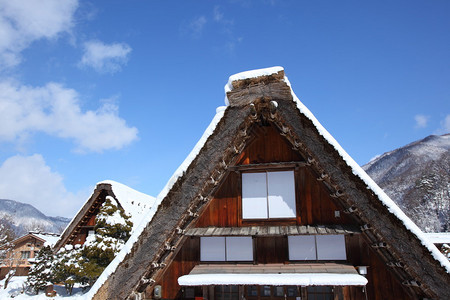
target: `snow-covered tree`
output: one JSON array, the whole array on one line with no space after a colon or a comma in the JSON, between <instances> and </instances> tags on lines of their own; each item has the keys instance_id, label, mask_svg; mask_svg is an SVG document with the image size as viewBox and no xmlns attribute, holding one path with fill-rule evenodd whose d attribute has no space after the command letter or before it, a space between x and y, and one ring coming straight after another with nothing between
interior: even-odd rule
<instances>
[{"instance_id":1,"label":"snow-covered tree","mask_svg":"<svg viewBox=\"0 0 450 300\"><path fill-rule=\"evenodd\" d=\"M68 294L72 294L73 287L76 282L80 282L83 276L82 272L83 272L80 264L81 256L81 247L78 245L75 246L71 245L67 245L58 251L54 257L51 270L52 270L52 276L54 282L63 282L66 290Z\"/></svg>"},{"instance_id":2,"label":"snow-covered tree","mask_svg":"<svg viewBox=\"0 0 450 300\"><path fill-rule=\"evenodd\" d=\"M132 227L132 223L129 216L119 207L115 199L111 197L107 197L96 217L95 234L89 236L81 250L81 259L80 263L83 270L84 282L91 286L121 249L129 238Z\"/></svg>"},{"instance_id":3,"label":"snow-covered tree","mask_svg":"<svg viewBox=\"0 0 450 300\"><path fill-rule=\"evenodd\" d=\"M12 223L10 219L6 216L2 216L0 220L0 265L3 267L8 269L8 272L5 278L4 283L4 289L6 289L10 280L15 274L16 270L14 267L14 258L15 254L14 249L14 244L11 242L14 240L15 236L14 232L12 228Z\"/></svg>"},{"instance_id":4,"label":"snow-covered tree","mask_svg":"<svg viewBox=\"0 0 450 300\"><path fill-rule=\"evenodd\" d=\"M441 247L441 251L447 258L448 259L450 260L450 245L446 244L443 244Z\"/></svg>"},{"instance_id":5,"label":"snow-covered tree","mask_svg":"<svg viewBox=\"0 0 450 300\"><path fill-rule=\"evenodd\" d=\"M51 247L45 245L38 253L35 259L35 262L30 269L27 279L26 283L29 289L38 294L39 291L45 289L45 287L52 283L53 277L52 271L53 253Z\"/></svg>"}]
</instances>

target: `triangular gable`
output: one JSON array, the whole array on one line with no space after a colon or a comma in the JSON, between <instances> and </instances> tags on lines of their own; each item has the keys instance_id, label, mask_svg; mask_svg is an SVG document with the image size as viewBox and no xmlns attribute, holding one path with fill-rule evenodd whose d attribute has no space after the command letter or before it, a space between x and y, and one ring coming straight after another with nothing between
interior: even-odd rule
<instances>
[{"instance_id":1,"label":"triangular gable","mask_svg":"<svg viewBox=\"0 0 450 300\"><path fill-rule=\"evenodd\" d=\"M88 294L97 299L124 298L135 292L141 292L150 284L154 284L154 278L173 257L183 238L183 234L203 211L223 180L242 155L242 151L252 141L247 132L255 122L267 122L275 126L286 138L294 149L302 156L331 192L332 196L362 225L365 237L377 247L385 264L402 263L407 268L393 268L393 272L407 283L418 286L422 294L441 298L450 297L447 285L449 280L450 264L442 254L428 241L417 227L345 152L293 93L282 68L273 68L254 73L242 73L230 78L227 95L229 106L219 109L212 123L189 156L176 172L157 199L158 210L155 205L148 214L147 223L139 228L130 239L124 249L108 267Z\"/></svg>"},{"instance_id":2,"label":"triangular gable","mask_svg":"<svg viewBox=\"0 0 450 300\"><path fill-rule=\"evenodd\" d=\"M12 241L12 244L16 245L29 239L34 238L44 243L46 240L41 237L40 237L35 234L30 232L31 233L29 233L18 238Z\"/></svg>"},{"instance_id":3,"label":"triangular gable","mask_svg":"<svg viewBox=\"0 0 450 300\"><path fill-rule=\"evenodd\" d=\"M55 251L67 244L70 244L76 242L74 240L81 227L85 226L94 225L96 213L107 197L111 197L117 200L118 204L125 212L131 216L130 220L133 222L133 228L132 233L139 225L146 212L154 206L156 198L137 191L115 181L107 180L97 184L95 189L91 195L80 209L65 229L58 240L55 245Z\"/></svg>"}]
</instances>

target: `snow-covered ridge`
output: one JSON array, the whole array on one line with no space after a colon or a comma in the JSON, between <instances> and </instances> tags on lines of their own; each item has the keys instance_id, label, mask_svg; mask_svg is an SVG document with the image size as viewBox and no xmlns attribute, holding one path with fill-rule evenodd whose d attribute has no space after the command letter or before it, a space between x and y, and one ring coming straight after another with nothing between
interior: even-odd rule
<instances>
[{"instance_id":1,"label":"snow-covered ridge","mask_svg":"<svg viewBox=\"0 0 450 300\"><path fill-rule=\"evenodd\" d=\"M344 160L352 169L353 173L364 181L368 188L374 192L380 200L388 209L394 215L404 224L406 228L418 237L422 244L429 250L432 255L446 270L450 275L450 263L440 251L428 240L423 232L418 228L416 224L409 219L405 214L372 179L348 154L325 128L321 124L311 112L298 98L295 94L286 75L283 79L290 88L293 99L296 104L299 111L309 119L310 119L318 131L327 141L331 145L332 145ZM281 67L273 67L264 69L243 72L230 76L229 80L225 88L225 92L229 92L233 89L232 82L236 80L240 80L262 76L267 76L285 70ZM227 97L225 103L229 103Z\"/></svg>"},{"instance_id":2,"label":"snow-covered ridge","mask_svg":"<svg viewBox=\"0 0 450 300\"><path fill-rule=\"evenodd\" d=\"M120 204L127 214L131 216L130 220L133 222L133 233L135 226L139 224L147 211L155 204L156 198L140 192L129 187L123 184L110 180L106 180L96 184L110 184L113 192Z\"/></svg>"},{"instance_id":3,"label":"snow-covered ridge","mask_svg":"<svg viewBox=\"0 0 450 300\"><path fill-rule=\"evenodd\" d=\"M0 199L0 218L8 218L11 222L11 226L16 234L16 236L20 236L26 234L31 230L35 230L38 226L42 231L51 232L56 232L58 233L62 231L70 221L70 219L59 217L55 217L47 216L40 211L35 207L29 204L19 202L19 201L4 199Z\"/></svg>"},{"instance_id":4,"label":"snow-covered ridge","mask_svg":"<svg viewBox=\"0 0 450 300\"><path fill-rule=\"evenodd\" d=\"M436 233L425 233L426 236L430 241L431 242L435 244L450 244L450 232L440 232Z\"/></svg>"},{"instance_id":5,"label":"snow-covered ridge","mask_svg":"<svg viewBox=\"0 0 450 300\"><path fill-rule=\"evenodd\" d=\"M440 251L428 240L423 232L418 227L395 203L372 179L347 153L334 138L320 123L310 111L297 97L293 91L290 83L286 75L284 79L291 89L291 93L299 111L312 121L319 133L327 140L330 145L332 145L352 170L353 174L361 178L368 188L374 192L374 193L387 208L394 215L404 224L407 229L418 237L421 242L429 251L432 255L446 270L446 272L450 274L450 263Z\"/></svg>"},{"instance_id":6,"label":"snow-covered ridge","mask_svg":"<svg viewBox=\"0 0 450 300\"><path fill-rule=\"evenodd\" d=\"M234 81L247 79L260 77L263 76L267 76L278 73L278 72L283 71L284 71L284 68L279 66L275 66L275 67L266 68L246 71L235 74L230 76L227 83L224 88L225 92L225 104L227 107L229 103L226 93L232 91L233 89L232 82Z\"/></svg>"},{"instance_id":7,"label":"snow-covered ridge","mask_svg":"<svg viewBox=\"0 0 450 300\"><path fill-rule=\"evenodd\" d=\"M32 234L37 237L43 240L45 240L44 246L48 246L53 247L59 239L59 234L55 234L39 233L30 232L30 234Z\"/></svg>"}]
</instances>

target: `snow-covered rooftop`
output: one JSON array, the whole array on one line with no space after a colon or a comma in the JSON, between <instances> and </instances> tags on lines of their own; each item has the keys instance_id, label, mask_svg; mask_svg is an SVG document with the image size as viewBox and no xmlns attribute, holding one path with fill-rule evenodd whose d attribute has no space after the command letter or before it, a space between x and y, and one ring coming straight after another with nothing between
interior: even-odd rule
<instances>
[{"instance_id":1,"label":"snow-covered rooftop","mask_svg":"<svg viewBox=\"0 0 450 300\"><path fill-rule=\"evenodd\" d=\"M366 184L368 188L374 192L391 213L395 215L405 226L410 231L418 237L423 245L427 248L435 259L450 273L450 263L445 257L426 237L423 233L367 174L347 153L331 135L320 123L304 104L296 96L287 77L283 79L291 89L291 93L300 113L304 115L311 120L319 132L336 150L352 170L354 174L361 178ZM115 270L120 263L131 250L134 243L138 241L139 237L147 225L152 219L160 204L177 180L182 176L199 153L208 139L214 132L218 123L221 121L229 104L227 97L225 95L225 101L226 107L221 106L217 108L215 116L197 143L187 157L171 177L166 185L158 195L154 204L143 218L139 226L133 228L134 232L122 250L108 266L88 293L92 297ZM225 92L229 92L233 89L232 82L238 80L266 76L277 73L284 70L281 66L269 68L249 71L231 75L225 87Z\"/></svg>"},{"instance_id":2,"label":"snow-covered rooftop","mask_svg":"<svg viewBox=\"0 0 450 300\"><path fill-rule=\"evenodd\" d=\"M111 184L112 190L118 201L125 211L125 212L131 216L131 220L133 223L133 230L138 226L148 210L155 204L156 198L140 192L133 189L123 184L111 180L108 180L97 183L100 184Z\"/></svg>"},{"instance_id":3,"label":"snow-covered rooftop","mask_svg":"<svg viewBox=\"0 0 450 300\"><path fill-rule=\"evenodd\" d=\"M59 235L50 234L40 233L31 233L35 236L36 236L41 239L45 240L44 246L48 246L53 247L59 239Z\"/></svg>"},{"instance_id":4,"label":"snow-covered rooftop","mask_svg":"<svg viewBox=\"0 0 450 300\"><path fill-rule=\"evenodd\" d=\"M314 286L322 286L326 285L337 286L345 286L349 285L358 286L363 286L367 284L367 279L361 275L357 274L341 274L319 273L286 273L280 274L276 273L272 274L234 274L224 273L222 274L198 274L186 275L179 277L178 282L181 286L223 285L268 285L281 286L285 285Z\"/></svg>"},{"instance_id":5,"label":"snow-covered rooftop","mask_svg":"<svg viewBox=\"0 0 450 300\"><path fill-rule=\"evenodd\" d=\"M436 233L425 233L425 236L434 244L450 244L450 232L440 232Z\"/></svg>"}]
</instances>

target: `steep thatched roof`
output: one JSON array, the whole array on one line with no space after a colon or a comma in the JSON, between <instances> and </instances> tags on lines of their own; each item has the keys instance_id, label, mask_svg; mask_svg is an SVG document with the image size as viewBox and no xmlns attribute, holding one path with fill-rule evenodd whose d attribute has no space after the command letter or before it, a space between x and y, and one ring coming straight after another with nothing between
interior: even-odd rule
<instances>
[{"instance_id":1,"label":"steep thatched roof","mask_svg":"<svg viewBox=\"0 0 450 300\"><path fill-rule=\"evenodd\" d=\"M233 164L250 139L248 132L255 123L272 123L300 154L307 159L308 163L323 179L333 196L345 207L351 210L356 220L367 229L363 233L370 242L381 246L378 251L386 263L399 262L406 267L392 269L401 282L415 286L431 298L450 299L449 281L450 265L443 255L424 237L422 233L348 155L295 96L292 91L282 68L273 68L257 73L242 73L230 78L227 88L228 107L219 111L199 143L157 199L158 208L149 213L148 222L138 229L128 242L125 248L106 270L90 292L94 299L124 299L136 292L142 292L163 270L152 263L168 262L174 255L173 249L180 245L185 230L189 228L197 213L201 212Z\"/></svg>"},{"instance_id":2,"label":"steep thatched roof","mask_svg":"<svg viewBox=\"0 0 450 300\"><path fill-rule=\"evenodd\" d=\"M130 215L130 219L133 223L133 231L139 224L144 216L146 211L150 210L156 200L154 197L144 194L124 185L114 181L108 180L97 184L95 189L91 195L80 209L61 235L54 248L57 250L66 244L71 243L77 232L81 227L85 225L94 212L99 209L100 206L108 196L114 198L125 212Z\"/></svg>"}]
</instances>

